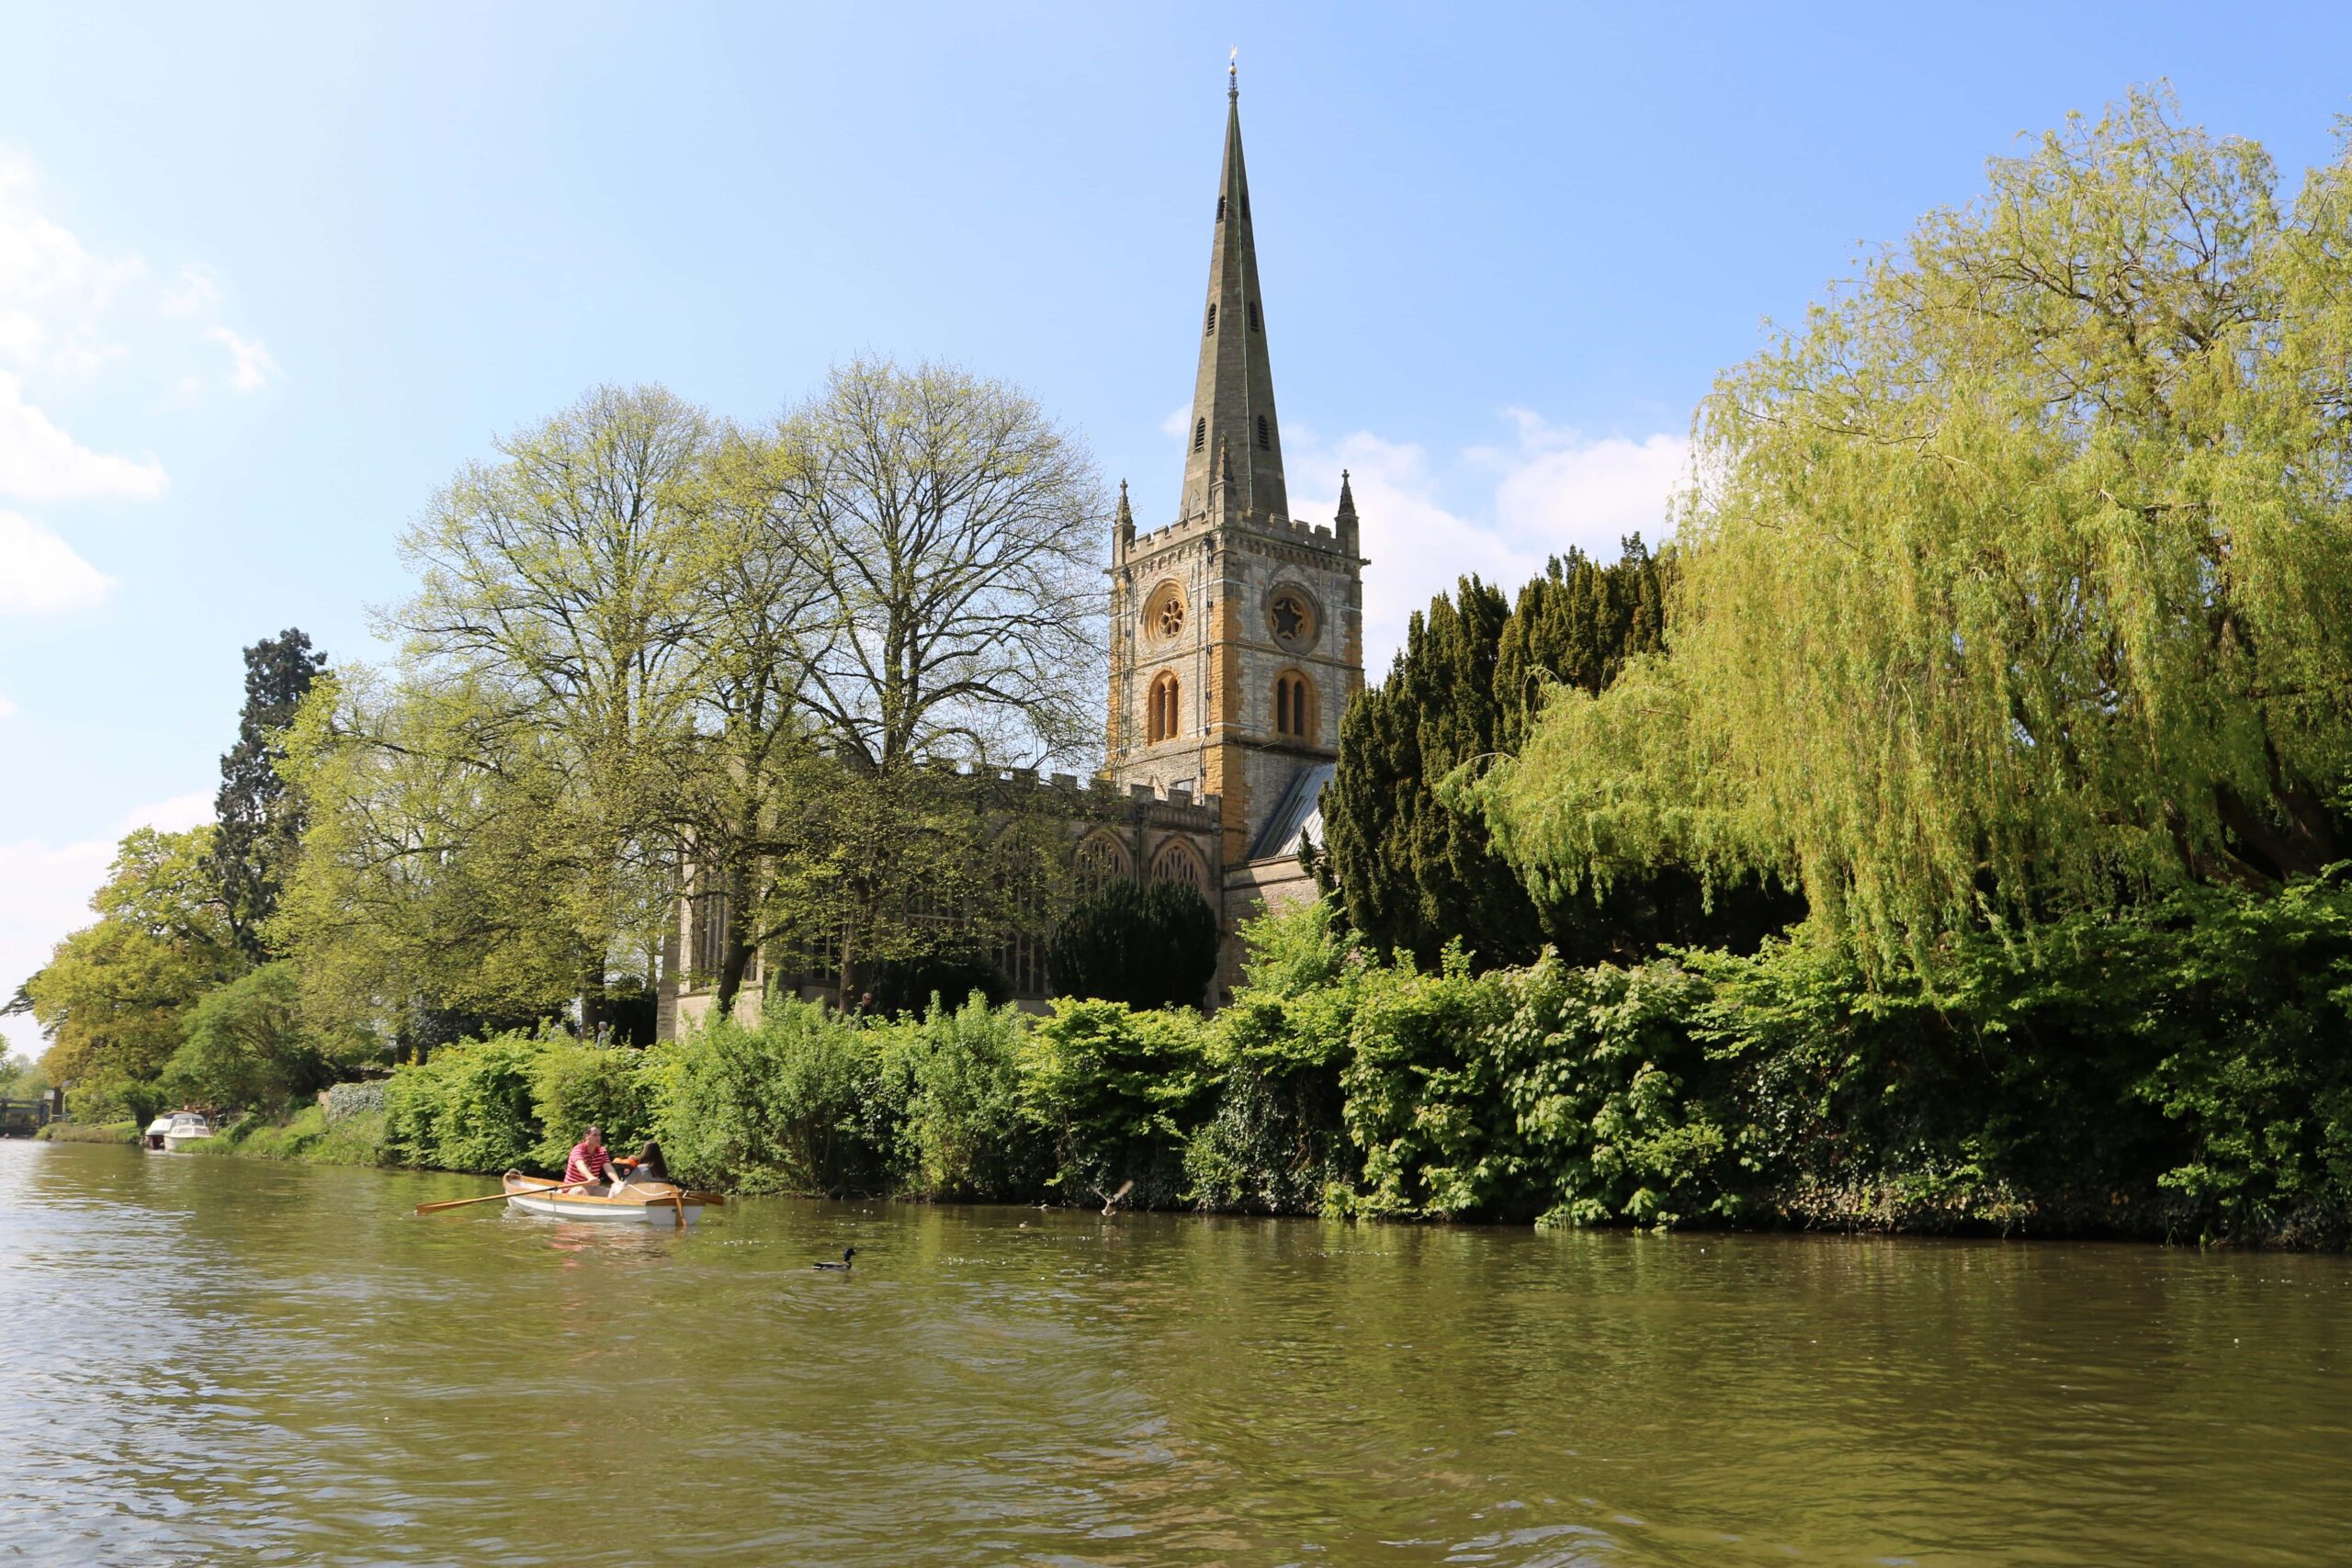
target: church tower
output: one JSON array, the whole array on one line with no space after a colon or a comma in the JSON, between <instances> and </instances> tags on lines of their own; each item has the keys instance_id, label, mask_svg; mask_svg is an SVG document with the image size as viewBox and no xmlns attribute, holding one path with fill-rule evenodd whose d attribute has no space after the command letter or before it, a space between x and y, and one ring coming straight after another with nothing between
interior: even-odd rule
<instances>
[{"instance_id":1,"label":"church tower","mask_svg":"<svg viewBox=\"0 0 2352 1568\"><path fill-rule=\"evenodd\" d=\"M1339 720L1349 699L1363 687L1361 558L1354 502L1344 475L1337 515L1328 527L1290 517L1235 84L1229 81L1227 118L1180 505L1175 522L1138 536L1123 482L1113 545L1111 682L1106 758L1113 783L1219 797L1224 865L1228 875L1250 861L1284 853L1337 753Z\"/></svg>"}]
</instances>

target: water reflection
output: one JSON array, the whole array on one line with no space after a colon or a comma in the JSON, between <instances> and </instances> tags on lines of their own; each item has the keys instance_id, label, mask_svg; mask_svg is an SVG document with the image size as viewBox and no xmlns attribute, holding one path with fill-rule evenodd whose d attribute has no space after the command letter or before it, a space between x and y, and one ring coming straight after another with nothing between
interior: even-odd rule
<instances>
[{"instance_id":1,"label":"water reflection","mask_svg":"<svg viewBox=\"0 0 2352 1568\"><path fill-rule=\"evenodd\" d=\"M1789 1237L1631 1236L777 1201L731 1203L689 1232L526 1220L484 1207L418 1219L411 1204L484 1190L479 1179L1 1144L0 1514L33 1557L210 1561L956 1563L1832 1563L2338 1562L2352 1511L2352 1404L2340 1371L2352 1272L2342 1258ZM854 1275L809 1269L854 1243Z\"/></svg>"}]
</instances>

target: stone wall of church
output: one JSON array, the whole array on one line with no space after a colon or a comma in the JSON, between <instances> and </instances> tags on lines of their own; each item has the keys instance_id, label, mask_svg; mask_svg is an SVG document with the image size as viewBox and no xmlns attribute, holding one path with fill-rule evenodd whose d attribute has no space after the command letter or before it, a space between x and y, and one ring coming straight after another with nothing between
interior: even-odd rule
<instances>
[{"instance_id":1,"label":"stone wall of church","mask_svg":"<svg viewBox=\"0 0 2352 1568\"><path fill-rule=\"evenodd\" d=\"M1047 807L1061 818L1074 894L1114 874L1145 883L1175 879L1193 886L1219 914L1222 928L1232 929L1224 913L1223 808L1220 800L1138 784L1123 785L1102 777L1083 781L1061 773L1041 781L1033 769L1000 773L993 788L1050 791ZM691 888L677 901L675 928L667 935L657 1012L657 1036L665 1040L708 1019L717 1002L710 982L729 912L717 896L698 895ZM764 987L771 980L804 999L842 1004L831 976L777 975L768 954L761 954L736 1001L736 1015L746 1023L758 1022ZM1041 1010L1051 991L1040 960L1058 908L1015 940L1022 952L1005 967L1015 983L1014 999L1031 1010Z\"/></svg>"}]
</instances>

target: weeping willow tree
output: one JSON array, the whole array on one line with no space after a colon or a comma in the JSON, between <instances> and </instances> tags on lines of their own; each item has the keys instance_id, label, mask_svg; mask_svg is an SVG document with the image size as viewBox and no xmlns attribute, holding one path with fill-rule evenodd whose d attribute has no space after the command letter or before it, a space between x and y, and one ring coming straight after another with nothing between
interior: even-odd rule
<instances>
[{"instance_id":1,"label":"weeping willow tree","mask_svg":"<svg viewBox=\"0 0 2352 1568\"><path fill-rule=\"evenodd\" d=\"M1763 874L1802 887L1818 920L1874 963L1926 955L1939 933L1960 928L2020 931L2060 912L2113 907L2179 881L2263 886L2322 869L2346 853L2352 708L2352 141L2286 204L2262 148L2182 126L2169 93L2141 91L2094 124L2076 118L2022 157L1992 164L1988 194L1965 209L1936 212L1764 353L1722 377L1697 418L1693 487L1678 506L1683 559L1666 654L1636 662L1599 697L1561 689L1521 752L1474 786L1505 852L1541 880L1589 890L1675 862L1722 883Z\"/></svg>"}]
</instances>

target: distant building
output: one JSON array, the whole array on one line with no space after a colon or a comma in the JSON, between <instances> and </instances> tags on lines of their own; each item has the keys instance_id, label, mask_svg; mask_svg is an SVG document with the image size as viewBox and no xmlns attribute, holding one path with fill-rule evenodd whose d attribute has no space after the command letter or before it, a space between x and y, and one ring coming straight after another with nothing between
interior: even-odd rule
<instances>
[{"instance_id":1,"label":"distant building","mask_svg":"<svg viewBox=\"0 0 2352 1568\"><path fill-rule=\"evenodd\" d=\"M1005 774L1006 786L1056 790L1068 821L1072 867L1081 886L1116 877L1193 885L1218 911L1226 937L1224 964L1207 1003L1218 1002L1238 976L1238 923L1263 908L1313 897L1313 885L1297 860L1302 834L1322 842L1318 797L1336 763L1340 716L1363 683L1362 572L1357 513L1346 476L1332 524L1313 526L1290 515L1236 91L1231 87L1182 486L1175 521L1138 535L1123 482L1112 544L1108 721L1104 774L1083 787L1070 775ZM683 899L662 987L662 1033L707 1012L726 913L714 897ZM1020 935L998 956L1022 1001L1046 998L1043 931ZM755 967L737 1005L750 1017L766 977Z\"/></svg>"}]
</instances>

